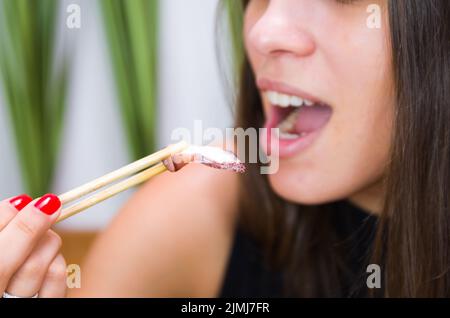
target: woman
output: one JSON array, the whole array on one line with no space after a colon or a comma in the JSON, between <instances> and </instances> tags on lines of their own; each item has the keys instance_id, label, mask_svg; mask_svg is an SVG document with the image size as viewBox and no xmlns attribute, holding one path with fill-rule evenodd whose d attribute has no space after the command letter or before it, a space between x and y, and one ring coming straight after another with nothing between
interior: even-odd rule
<instances>
[{"instance_id":1,"label":"woman","mask_svg":"<svg viewBox=\"0 0 450 318\"><path fill-rule=\"evenodd\" d=\"M279 171L268 176L259 174L259 165L248 165L248 172L241 176L190 164L176 174L164 174L143 186L96 242L82 268L82 289L73 291L72 296L326 296L450 297L450 209L449 205L450 175L450 3L446 0L356 0L245 0L244 39L246 57L242 70L236 126L243 127L280 127L280 154ZM380 288L369 288L367 268L369 264L379 265L381 278ZM369 14L366 8L380 8L380 29L367 23Z\"/></svg>"}]
</instances>

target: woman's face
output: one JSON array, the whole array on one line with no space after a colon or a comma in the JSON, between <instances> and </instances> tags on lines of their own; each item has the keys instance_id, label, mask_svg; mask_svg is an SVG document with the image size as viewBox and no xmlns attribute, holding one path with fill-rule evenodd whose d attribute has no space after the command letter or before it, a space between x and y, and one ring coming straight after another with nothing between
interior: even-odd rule
<instances>
[{"instance_id":1,"label":"woman's face","mask_svg":"<svg viewBox=\"0 0 450 318\"><path fill-rule=\"evenodd\" d=\"M246 10L244 29L246 51L253 69L262 99L267 128L280 128L279 141L280 160L278 172L269 176L272 187L279 195L290 201L306 204L317 204L345 198L360 198L364 201L376 199L370 197L380 195L378 191L388 158L393 110L392 74L390 61L389 34L385 0L354 1L322 0L250 0ZM367 8L375 3L381 10L381 28L375 28L367 21L375 17Z\"/></svg>"}]
</instances>

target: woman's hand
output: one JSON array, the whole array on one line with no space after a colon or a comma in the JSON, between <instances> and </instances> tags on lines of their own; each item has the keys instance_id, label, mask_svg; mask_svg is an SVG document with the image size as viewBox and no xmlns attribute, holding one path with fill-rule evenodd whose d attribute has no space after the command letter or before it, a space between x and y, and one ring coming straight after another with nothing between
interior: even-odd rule
<instances>
[{"instance_id":1,"label":"woman's hand","mask_svg":"<svg viewBox=\"0 0 450 318\"><path fill-rule=\"evenodd\" d=\"M57 196L49 194L37 200L33 201L30 197L23 195L0 202L0 297L5 292L16 297L32 297L36 295L40 297L64 297L66 290L66 262L60 253L61 241L60 237L49 228L55 222L60 212L61 203Z\"/></svg>"}]
</instances>

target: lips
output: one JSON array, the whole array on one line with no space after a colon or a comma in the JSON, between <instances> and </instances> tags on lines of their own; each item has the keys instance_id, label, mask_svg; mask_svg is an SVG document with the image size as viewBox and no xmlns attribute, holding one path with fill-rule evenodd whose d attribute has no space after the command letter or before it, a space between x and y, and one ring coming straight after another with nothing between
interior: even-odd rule
<instances>
[{"instance_id":1,"label":"lips","mask_svg":"<svg viewBox=\"0 0 450 318\"><path fill-rule=\"evenodd\" d=\"M270 156L271 150L271 140L274 136L271 133L272 128L279 128L278 140L279 152L280 157L287 157L295 155L304 150L313 143L316 138L329 121L332 115L333 111L331 107L318 99L311 96L295 90L283 84L272 83L266 80L257 82L259 87L264 89L264 93L271 104L270 110L267 115L265 127L267 130L267 136L260 136L267 141L262 143L264 149ZM297 99L312 101L306 104L304 102L301 106L295 105L286 105L286 100L296 101ZM273 97L278 95L278 99Z\"/></svg>"}]
</instances>

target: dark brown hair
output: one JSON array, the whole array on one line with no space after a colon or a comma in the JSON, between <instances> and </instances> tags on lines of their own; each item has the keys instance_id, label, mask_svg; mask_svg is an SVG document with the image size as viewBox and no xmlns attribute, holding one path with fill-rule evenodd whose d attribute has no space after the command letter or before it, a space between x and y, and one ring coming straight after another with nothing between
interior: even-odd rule
<instances>
[{"instance_id":1,"label":"dark brown hair","mask_svg":"<svg viewBox=\"0 0 450 318\"><path fill-rule=\"evenodd\" d=\"M381 265L384 276L382 294L389 297L441 297L450 296L450 60L450 0L389 0L390 41L392 48L392 61L396 94L396 101L391 150L391 159L387 170L385 208L379 220L373 254L369 251L374 262ZM282 268L289 278L286 285L290 295L310 297L315 296L349 296L342 293L342 278L345 273L345 260L336 242L337 236L333 221L333 205L307 206L291 204L278 197L271 189L266 176L259 174L259 165L249 165L248 172L241 177L241 224L267 250L267 256L277 268ZM262 127L264 119L260 100L252 70L245 57L241 71L236 114L236 128Z\"/></svg>"}]
</instances>

